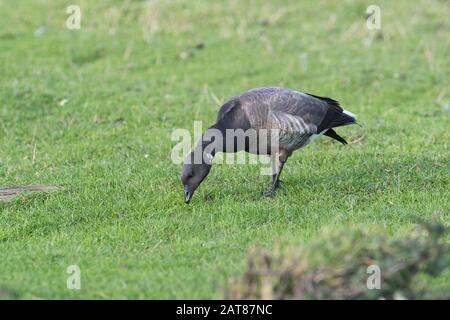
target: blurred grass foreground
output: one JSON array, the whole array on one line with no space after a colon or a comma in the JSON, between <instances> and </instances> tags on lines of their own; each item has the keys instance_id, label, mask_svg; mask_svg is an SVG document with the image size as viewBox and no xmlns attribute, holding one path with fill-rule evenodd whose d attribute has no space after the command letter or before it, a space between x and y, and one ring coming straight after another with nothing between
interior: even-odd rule
<instances>
[{"instance_id":1,"label":"blurred grass foreground","mask_svg":"<svg viewBox=\"0 0 450 320\"><path fill-rule=\"evenodd\" d=\"M433 290L427 289L426 277L437 277L450 267L450 246L445 239L450 229L440 223L422 223L417 231L409 236L392 238L382 234L368 233L362 228L355 228L339 232L331 231L305 246L291 247L283 249L277 248L273 251L254 251L249 256L245 274L239 278L230 278L224 296L228 299L450 299L450 285Z\"/></svg>"}]
</instances>

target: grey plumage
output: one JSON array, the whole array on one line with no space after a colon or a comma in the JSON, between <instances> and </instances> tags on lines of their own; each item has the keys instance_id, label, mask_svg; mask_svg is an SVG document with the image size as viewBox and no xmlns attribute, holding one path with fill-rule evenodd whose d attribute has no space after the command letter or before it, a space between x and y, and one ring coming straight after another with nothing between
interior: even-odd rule
<instances>
[{"instance_id":1,"label":"grey plumage","mask_svg":"<svg viewBox=\"0 0 450 320\"><path fill-rule=\"evenodd\" d=\"M251 126L249 127L257 130L262 129L276 129L280 130L280 145L290 151L293 151L304 146L310 142L309 138L315 134L319 134L324 130L346 124L354 123L356 119L343 114L343 110L336 101L329 98L316 96L284 88L268 87L270 88L260 88L251 90L230 99L225 105L231 101L240 102L234 104L234 110L227 105L226 110L227 114L234 112L233 116L243 111ZM229 120L222 116L217 122L223 122L222 127L228 127L227 123Z\"/></svg>"},{"instance_id":2,"label":"grey plumage","mask_svg":"<svg viewBox=\"0 0 450 320\"><path fill-rule=\"evenodd\" d=\"M356 119L351 113L343 110L337 101L329 98L317 96L285 88L269 87L253 89L231 98L220 108L216 123L210 129L220 130L225 138L226 129L256 130L258 137L257 141L247 141L243 147L239 148L234 141L223 141L223 145L215 144L215 151L234 152L242 150L258 154L271 154L270 147L261 149L259 132L270 131L278 130L278 170L274 173L271 187L265 195L272 195L279 185L279 177L285 162L292 152L305 146L313 141L317 137L324 134L344 144L347 142L331 128L356 123ZM185 165L182 172L182 179L185 186L190 184L187 175L196 176L196 171L206 171L192 165ZM202 139L196 149L201 152L208 144L213 143ZM192 185L189 200L195 190L208 173Z\"/></svg>"}]
</instances>

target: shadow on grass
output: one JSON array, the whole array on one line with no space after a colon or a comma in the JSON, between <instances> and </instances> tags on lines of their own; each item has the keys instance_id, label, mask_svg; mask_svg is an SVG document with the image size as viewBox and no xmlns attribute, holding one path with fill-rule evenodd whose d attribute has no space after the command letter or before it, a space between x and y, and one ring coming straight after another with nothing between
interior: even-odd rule
<instances>
[{"instance_id":1,"label":"shadow on grass","mask_svg":"<svg viewBox=\"0 0 450 320\"><path fill-rule=\"evenodd\" d=\"M283 182L282 186L275 196L295 196L298 188L307 188L308 192L325 193L332 193L337 196L344 196L349 193L356 194L368 194L392 190L399 192L438 187L445 184L444 178L445 174L440 174L448 166L443 159L437 159L430 157L405 156L401 161L387 157L381 157L374 155L360 155L360 159L353 159L351 164L347 166L336 167L333 161L323 160L312 165L317 168L317 173L302 174L289 174L289 169L284 171L282 177ZM264 199L263 193L270 185L271 177L249 177L243 181L244 186L227 182L217 179L215 183L223 183L225 187L221 192L214 194L210 191L203 191L201 197L206 201L220 201L230 197L238 201L242 201L243 193L247 191L246 201L258 201ZM290 165L302 166L298 163ZM322 167L330 168L324 171ZM307 170L312 170L310 165ZM242 170L246 170L243 165Z\"/></svg>"}]
</instances>

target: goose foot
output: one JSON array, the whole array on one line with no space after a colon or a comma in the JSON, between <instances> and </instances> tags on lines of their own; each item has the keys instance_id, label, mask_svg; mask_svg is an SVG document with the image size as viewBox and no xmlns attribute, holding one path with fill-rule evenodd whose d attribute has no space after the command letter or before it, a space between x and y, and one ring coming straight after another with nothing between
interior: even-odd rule
<instances>
[{"instance_id":1,"label":"goose foot","mask_svg":"<svg viewBox=\"0 0 450 320\"><path fill-rule=\"evenodd\" d=\"M275 193L281 186L282 185L282 181L278 180L275 184L270 187L271 188L262 194L266 197L272 197Z\"/></svg>"},{"instance_id":2,"label":"goose foot","mask_svg":"<svg viewBox=\"0 0 450 320\"><path fill-rule=\"evenodd\" d=\"M263 193L263 196L266 197L271 197L275 194L275 190L270 189L270 190L267 191Z\"/></svg>"}]
</instances>

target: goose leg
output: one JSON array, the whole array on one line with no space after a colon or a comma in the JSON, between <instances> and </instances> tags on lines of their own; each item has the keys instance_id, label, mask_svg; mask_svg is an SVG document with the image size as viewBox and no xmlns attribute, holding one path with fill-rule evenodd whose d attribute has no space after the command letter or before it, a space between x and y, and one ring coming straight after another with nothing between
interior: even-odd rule
<instances>
[{"instance_id":1,"label":"goose leg","mask_svg":"<svg viewBox=\"0 0 450 320\"><path fill-rule=\"evenodd\" d=\"M277 181L277 174L274 174L272 177L272 185L276 184L275 185L276 189L280 188L282 186L283 182L283 181L279 179Z\"/></svg>"},{"instance_id":2,"label":"goose leg","mask_svg":"<svg viewBox=\"0 0 450 320\"><path fill-rule=\"evenodd\" d=\"M280 186L281 185L280 176L285 163L287 160L287 156L283 155L285 154L280 154L279 161L280 161L277 173L272 176L272 184L270 188L264 193L264 196L268 197L272 196L275 192Z\"/></svg>"}]
</instances>

